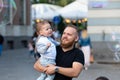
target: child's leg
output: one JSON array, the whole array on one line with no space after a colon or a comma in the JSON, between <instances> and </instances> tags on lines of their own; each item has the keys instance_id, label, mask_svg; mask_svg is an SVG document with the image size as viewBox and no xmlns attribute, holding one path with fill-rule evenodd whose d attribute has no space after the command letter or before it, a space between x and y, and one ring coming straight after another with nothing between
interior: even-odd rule
<instances>
[{"instance_id":1,"label":"child's leg","mask_svg":"<svg viewBox=\"0 0 120 80\"><path fill-rule=\"evenodd\" d=\"M40 58L40 54L36 52L35 54L34 52L34 56L35 60L38 60Z\"/></svg>"},{"instance_id":2,"label":"child's leg","mask_svg":"<svg viewBox=\"0 0 120 80\"><path fill-rule=\"evenodd\" d=\"M40 77L37 78L37 80L45 80L46 75L47 76L45 73L41 73Z\"/></svg>"},{"instance_id":3,"label":"child's leg","mask_svg":"<svg viewBox=\"0 0 120 80\"><path fill-rule=\"evenodd\" d=\"M56 75L47 75L46 79L44 80L53 80L55 76Z\"/></svg>"}]
</instances>

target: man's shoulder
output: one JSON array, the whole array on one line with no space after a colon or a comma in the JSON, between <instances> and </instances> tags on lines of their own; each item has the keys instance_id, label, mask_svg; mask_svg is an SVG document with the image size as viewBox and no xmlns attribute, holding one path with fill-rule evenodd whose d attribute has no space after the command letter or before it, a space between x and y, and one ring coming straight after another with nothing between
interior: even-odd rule
<instances>
[{"instance_id":1,"label":"man's shoulder","mask_svg":"<svg viewBox=\"0 0 120 80\"><path fill-rule=\"evenodd\" d=\"M82 50L81 50L77 48L75 48L74 51L74 53L79 54L77 53L82 54L83 54Z\"/></svg>"},{"instance_id":2,"label":"man's shoulder","mask_svg":"<svg viewBox=\"0 0 120 80\"><path fill-rule=\"evenodd\" d=\"M75 51L78 51L80 52L83 51L78 48L74 48Z\"/></svg>"}]
</instances>

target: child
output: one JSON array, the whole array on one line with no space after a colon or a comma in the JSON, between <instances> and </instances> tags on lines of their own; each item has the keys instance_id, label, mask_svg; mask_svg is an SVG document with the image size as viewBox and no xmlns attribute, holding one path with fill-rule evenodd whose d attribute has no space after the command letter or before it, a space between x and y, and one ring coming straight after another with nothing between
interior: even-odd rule
<instances>
[{"instance_id":1,"label":"child","mask_svg":"<svg viewBox=\"0 0 120 80\"><path fill-rule=\"evenodd\" d=\"M38 36L36 42L36 47L37 51L41 56L39 60L40 60L40 63L44 66L48 66L46 65L51 64L56 65L55 61L56 55L56 48L54 43L56 42L51 38L52 34L52 32L53 32L51 27L49 23L47 21L43 21L39 23L38 23L36 27L36 29ZM44 73L41 73L41 76L36 80L53 80L54 79L54 75L48 75Z\"/></svg>"}]
</instances>

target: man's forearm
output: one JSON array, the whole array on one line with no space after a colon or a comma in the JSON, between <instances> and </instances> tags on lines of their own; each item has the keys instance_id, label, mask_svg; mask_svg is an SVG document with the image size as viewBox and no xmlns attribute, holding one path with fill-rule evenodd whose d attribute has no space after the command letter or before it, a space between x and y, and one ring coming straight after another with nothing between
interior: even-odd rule
<instances>
[{"instance_id":1,"label":"man's forearm","mask_svg":"<svg viewBox=\"0 0 120 80\"><path fill-rule=\"evenodd\" d=\"M59 68L59 72L57 72L66 76L73 77L77 77L79 75L77 74L76 74L72 68Z\"/></svg>"},{"instance_id":2,"label":"man's forearm","mask_svg":"<svg viewBox=\"0 0 120 80\"><path fill-rule=\"evenodd\" d=\"M78 77L81 72L83 68L83 65L81 64L79 64L79 66L71 68L67 68L59 67L59 69L58 73L62 74L66 76L73 77Z\"/></svg>"},{"instance_id":3,"label":"man's forearm","mask_svg":"<svg viewBox=\"0 0 120 80\"><path fill-rule=\"evenodd\" d=\"M34 65L34 69L40 72L44 72L45 71L45 67L40 64L39 60L37 60Z\"/></svg>"},{"instance_id":4,"label":"man's forearm","mask_svg":"<svg viewBox=\"0 0 120 80\"><path fill-rule=\"evenodd\" d=\"M66 76L73 77L78 77L83 68L83 65L79 63L75 62L74 61L72 68L67 68L56 66L50 66L50 64L47 68L46 74L53 74L55 72L59 73Z\"/></svg>"}]
</instances>

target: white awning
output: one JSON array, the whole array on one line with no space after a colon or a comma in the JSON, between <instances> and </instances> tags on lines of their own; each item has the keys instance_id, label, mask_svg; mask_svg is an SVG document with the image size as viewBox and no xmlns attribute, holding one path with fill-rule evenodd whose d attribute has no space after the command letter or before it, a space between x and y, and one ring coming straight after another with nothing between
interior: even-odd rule
<instances>
[{"instance_id":1,"label":"white awning","mask_svg":"<svg viewBox=\"0 0 120 80\"><path fill-rule=\"evenodd\" d=\"M47 4L33 4L32 7L32 20L39 19L45 19L50 20L48 19L53 19L54 16L58 16L60 14L56 11L59 9L61 9L61 7L59 6Z\"/></svg>"},{"instance_id":2,"label":"white awning","mask_svg":"<svg viewBox=\"0 0 120 80\"><path fill-rule=\"evenodd\" d=\"M61 13L59 14L65 18L77 19L80 18L86 18L88 13L88 1L86 0L77 0L69 4L57 12Z\"/></svg>"}]
</instances>

